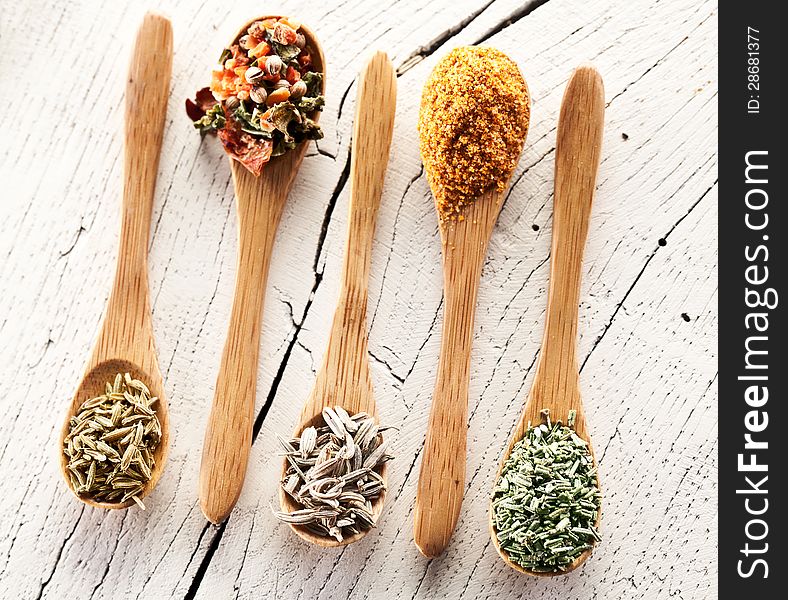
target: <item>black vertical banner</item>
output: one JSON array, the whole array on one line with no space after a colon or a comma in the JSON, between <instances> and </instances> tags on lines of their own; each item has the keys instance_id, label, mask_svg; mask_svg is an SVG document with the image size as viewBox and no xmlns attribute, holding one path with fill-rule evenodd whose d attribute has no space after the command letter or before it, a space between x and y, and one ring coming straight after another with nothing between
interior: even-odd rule
<instances>
[{"instance_id":1,"label":"black vertical banner","mask_svg":"<svg viewBox=\"0 0 788 600\"><path fill-rule=\"evenodd\" d=\"M719 258L719 368L719 597L756 600L788 597L784 581L788 567L780 562L786 554L786 493L788 424L786 417L788 367L785 307L788 303L788 254L786 247L788 224L785 180L787 172L785 128L788 103L784 97L788 33L778 13L783 3L762 1L722 4L719 17L719 194L720 219Z\"/></svg>"}]
</instances>

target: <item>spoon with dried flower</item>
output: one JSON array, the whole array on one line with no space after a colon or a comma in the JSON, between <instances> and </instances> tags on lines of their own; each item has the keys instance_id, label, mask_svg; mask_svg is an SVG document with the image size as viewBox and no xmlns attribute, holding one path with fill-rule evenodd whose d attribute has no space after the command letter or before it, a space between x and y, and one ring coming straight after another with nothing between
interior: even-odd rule
<instances>
[{"instance_id":1,"label":"spoon with dried flower","mask_svg":"<svg viewBox=\"0 0 788 600\"><path fill-rule=\"evenodd\" d=\"M360 75L356 104L350 174L349 218L339 297L326 352L313 389L305 404L293 440L282 440L285 452L278 518L288 523L300 537L319 546L330 547L350 544L364 537L380 516L385 496L387 445L380 434L385 429L377 424L377 414L368 359L366 320L368 280L375 226L388 162L396 104L396 78L392 64L384 52L375 52Z\"/></svg>"},{"instance_id":2,"label":"spoon with dried flower","mask_svg":"<svg viewBox=\"0 0 788 600\"><path fill-rule=\"evenodd\" d=\"M187 101L187 111L201 132L216 132L229 156L237 204L238 238L237 273L228 333L221 359L212 407L207 425L200 471L199 492L201 509L208 520L216 524L226 520L239 498L245 477L252 438L262 316L268 270L275 236L288 195L307 148L307 141L323 137L317 121L324 99L324 57L320 44L312 31L291 18L276 16L259 17L244 25L221 55L209 89L199 91L195 102Z\"/></svg>"},{"instance_id":3,"label":"spoon with dried flower","mask_svg":"<svg viewBox=\"0 0 788 600\"><path fill-rule=\"evenodd\" d=\"M493 542L500 556L513 569L533 575L552 576L572 571L587 558L600 538L597 532L601 511L598 475L580 395L576 348L578 311L583 252L587 235L601 150L605 104L602 78L594 66L576 68L569 81L562 100L556 141L554 207L550 278L544 335L533 382L523 414L516 427L499 469L490 508L490 530Z\"/></svg>"},{"instance_id":4,"label":"spoon with dried flower","mask_svg":"<svg viewBox=\"0 0 788 600\"><path fill-rule=\"evenodd\" d=\"M437 64L424 86L419 117L420 151L438 213L442 246L445 305L439 364L416 497L414 538L421 553L429 557L437 556L446 548L458 519L464 491L469 376L471 351L478 286L489 239L501 207L505 188L518 161L527 134L530 114L530 100L527 86L516 64L499 50L483 47L461 47L452 51Z\"/></svg>"},{"instance_id":5,"label":"spoon with dried flower","mask_svg":"<svg viewBox=\"0 0 788 600\"><path fill-rule=\"evenodd\" d=\"M138 30L131 60L125 95L125 152L121 230L116 272L102 326L84 375L73 398L59 438L60 466L69 488L86 504L103 508L124 508L136 503L144 507L142 500L154 487L161 476L168 448L169 423L162 378L155 353L148 286L147 259L154 191L167 106L172 59L172 30L170 21L162 16L148 12Z\"/></svg>"}]
</instances>

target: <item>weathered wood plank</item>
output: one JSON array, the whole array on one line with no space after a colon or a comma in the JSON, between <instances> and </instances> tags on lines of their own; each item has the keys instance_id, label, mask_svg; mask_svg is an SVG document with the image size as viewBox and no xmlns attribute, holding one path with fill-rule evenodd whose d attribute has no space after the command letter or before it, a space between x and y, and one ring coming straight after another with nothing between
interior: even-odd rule
<instances>
[{"instance_id":1,"label":"weathered wood plank","mask_svg":"<svg viewBox=\"0 0 788 600\"><path fill-rule=\"evenodd\" d=\"M174 76L152 240L151 275L156 335L172 413L173 439L170 462L147 512L101 513L72 502L58 478L53 447L57 425L97 329L114 262L120 174L120 112L123 77L131 32L144 10L130 2L107 3L96 16L93 3L60 4L39 0L10 6L0 38L0 100L22 118L7 125L9 143L0 150L0 176L10 187L0 207L0 373L8 385L1 424L0 586L23 598L248 597L393 597L541 598L564 597L705 598L715 595L713 494L716 476L716 278L716 75L714 3L643 0L625 5L602 0L585 3L498 0L471 7L458 2L393 2L370 14L369 4L355 0L325 4L283 2L281 11L299 14L318 30L330 56L326 138L307 158L282 223L270 277L258 385L260 424L244 495L223 529L208 528L196 504L196 483L203 432L231 301L236 233L229 170L214 140L199 141L182 114L182 99L192 93L220 45L258 4L164 2L176 25ZM560 96L571 67L590 58L604 73L609 107L599 186L587 251L580 329L581 381L605 490L604 543L579 574L545 583L508 574L488 543L485 510L493 471L524 400L541 335L549 259L553 145ZM480 292L470 409L468 488L459 526L447 555L427 563L412 546L412 506L438 351L442 299L437 226L414 139L420 86L435 61L452 46L487 38L519 62L532 90L534 122L515 182L494 234ZM321 358L337 291L347 198L342 176L347 161L357 66L370 45L387 50L401 70L398 118L371 273L370 341L377 398L383 420L401 426L381 530L349 549L326 553L305 546L269 515L279 467L274 434L289 434ZM41 69L54 74L46 95L17 93ZM44 55L29 51L28 38L45 39L62 51ZM106 56L85 51L88 40Z\"/></svg>"}]
</instances>

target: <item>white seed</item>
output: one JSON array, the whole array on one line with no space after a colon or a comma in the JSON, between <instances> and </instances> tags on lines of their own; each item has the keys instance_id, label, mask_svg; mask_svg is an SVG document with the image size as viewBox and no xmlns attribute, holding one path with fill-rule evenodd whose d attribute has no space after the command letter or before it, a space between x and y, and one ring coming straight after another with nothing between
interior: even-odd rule
<instances>
[{"instance_id":1,"label":"white seed","mask_svg":"<svg viewBox=\"0 0 788 600\"><path fill-rule=\"evenodd\" d=\"M292 100L298 100L302 98L306 94L307 90L307 86L305 82L301 80L297 80L291 87L290 92L290 96Z\"/></svg>"},{"instance_id":2,"label":"white seed","mask_svg":"<svg viewBox=\"0 0 788 600\"><path fill-rule=\"evenodd\" d=\"M257 104L265 104L267 97L267 92L265 88L256 86L251 89L249 93L250 99Z\"/></svg>"},{"instance_id":3,"label":"white seed","mask_svg":"<svg viewBox=\"0 0 788 600\"><path fill-rule=\"evenodd\" d=\"M271 55L266 59L265 66L266 70L270 75L274 75L279 73L284 65L284 64L280 57L276 55Z\"/></svg>"},{"instance_id":4,"label":"white seed","mask_svg":"<svg viewBox=\"0 0 788 600\"><path fill-rule=\"evenodd\" d=\"M251 67L246 70L245 74L245 78L248 83L255 83L261 80L264 75L262 70L258 67Z\"/></svg>"}]
</instances>

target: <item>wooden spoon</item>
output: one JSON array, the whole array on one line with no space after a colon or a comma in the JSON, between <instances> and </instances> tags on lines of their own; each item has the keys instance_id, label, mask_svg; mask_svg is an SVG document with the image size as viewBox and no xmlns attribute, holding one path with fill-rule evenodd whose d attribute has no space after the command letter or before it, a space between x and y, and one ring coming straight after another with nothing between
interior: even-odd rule
<instances>
[{"instance_id":1,"label":"wooden spoon","mask_svg":"<svg viewBox=\"0 0 788 600\"><path fill-rule=\"evenodd\" d=\"M73 398L58 441L61 471L71 490L67 468L68 460L63 451L64 440L70 429L69 419L84 401L104 393L105 383L113 381L117 373L128 373L148 385L152 396L159 397L155 407L162 431L161 440L154 453L155 464L151 478L137 497L143 498L154 488L162 473L168 450L169 427L168 410L162 379L155 352L148 287L147 259L153 199L168 99L172 62L172 30L170 20L160 15L147 12L138 31L132 55L125 95L125 145L124 178L120 243L115 276L102 326L84 375ZM124 508L134 504L133 499L120 503L97 502L87 497L76 496L88 505L104 508Z\"/></svg>"},{"instance_id":2,"label":"wooden spoon","mask_svg":"<svg viewBox=\"0 0 788 600\"><path fill-rule=\"evenodd\" d=\"M237 204L239 244L235 290L228 333L220 364L212 407L206 431L200 471L199 492L201 509L208 520L218 525L228 517L239 498L245 477L252 438L262 316L268 270L276 232L291 187L308 146L306 142L283 155L272 159L257 178L236 160L230 161ZM312 52L313 68L324 75L323 93L325 89L325 62L322 49L313 31L302 25L301 29ZM253 19L243 26L230 43L235 43L247 30L253 22L282 16L264 16ZM319 120L319 111L313 118Z\"/></svg>"},{"instance_id":3,"label":"wooden spoon","mask_svg":"<svg viewBox=\"0 0 788 600\"><path fill-rule=\"evenodd\" d=\"M464 212L462 221L440 220L444 282L444 316L439 363L418 484L414 520L414 540L420 552L427 557L439 556L447 546L458 520L464 493L468 402L471 355L478 287L489 240L506 194L493 188L474 201Z\"/></svg>"},{"instance_id":4,"label":"wooden spoon","mask_svg":"<svg viewBox=\"0 0 788 600\"><path fill-rule=\"evenodd\" d=\"M581 402L576 348L578 311L583 252L587 235L601 150L605 106L603 80L594 66L582 65L574 71L565 90L560 113L556 145L554 207L550 281L544 334L534 379L524 411L501 462L496 481L515 444L524 437L529 425L542 423L540 412L548 408L552 420L567 423L570 409L576 411L575 430L578 436L587 441L593 459L593 452ZM544 573L527 570L510 561L498 543L493 520L493 511L490 505L489 524L493 543L503 560L516 571L538 576L554 576L573 570L588 558L592 550L586 551L567 567L566 571Z\"/></svg>"},{"instance_id":5,"label":"wooden spoon","mask_svg":"<svg viewBox=\"0 0 788 600\"><path fill-rule=\"evenodd\" d=\"M362 73L358 89L351 156L349 218L339 298L324 359L313 389L302 411L295 433L297 438L306 427L325 425L321 414L324 407L341 406L351 415L364 411L377 419L377 414L368 359L366 314L367 304L367 286L376 219L388 162L396 105L396 76L392 65L386 53L378 51L368 61ZM302 538L319 546L332 547L350 544L364 537L368 530L344 538L343 542L313 533L303 526L290 524L291 528ZM280 501L282 512L292 512L300 508L280 486ZM373 501L372 512L375 519L381 514L385 493ZM386 469L384 462L380 473L385 481ZM283 475L289 466L285 460Z\"/></svg>"}]
</instances>

